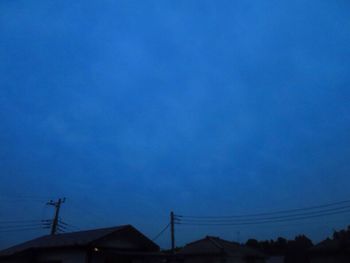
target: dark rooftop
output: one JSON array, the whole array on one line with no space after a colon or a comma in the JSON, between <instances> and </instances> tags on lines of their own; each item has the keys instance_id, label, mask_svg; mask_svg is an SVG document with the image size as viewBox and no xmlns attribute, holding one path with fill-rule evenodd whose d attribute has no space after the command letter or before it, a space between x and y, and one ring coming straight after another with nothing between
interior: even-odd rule
<instances>
[{"instance_id":1,"label":"dark rooftop","mask_svg":"<svg viewBox=\"0 0 350 263\"><path fill-rule=\"evenodd\" d=\"M187 244L179 253L179 255L197 255L220 254L224 253L230 255L240 256L245 257L265 257L262 253L253 249L242 246L238 243L225 240L218 237L207 236L203 239Z\"/></svg>"},{"instance_id":2,"label":"dark rooftop","mask_svg":"<svg viewBox=\"0 0 350 263\"><path fill-rule=\"evenodd\" d=\"M74 232L54 235L49 235L40 237L0 251L0 256L8 256L28 250L33 249L43 249L63 247L68 247L87 246L111 234L121 232L124 230L128 231L129 230L137 231L140 237L143 241L147 242L155 248L159 247L132 226L130 225L123 225L121 226L83 231Z\"/></svg>"}]
</instances>

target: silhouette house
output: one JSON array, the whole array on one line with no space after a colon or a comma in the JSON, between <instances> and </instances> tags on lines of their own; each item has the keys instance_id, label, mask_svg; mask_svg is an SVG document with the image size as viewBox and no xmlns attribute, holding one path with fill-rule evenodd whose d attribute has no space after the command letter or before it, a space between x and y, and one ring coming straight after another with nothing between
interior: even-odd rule
<instances>
[{"instance_id":1,"label":"silhouette house","mask_svg":"<svg viewBox=\"0 0 350 263\"><path fill-rule=\"evenodd\" d=\"M116 227L92 230L45 236L11 247L0 252L0 262L31 262L54 263L74 263L117 262L125 263L138 262L158 262L160 258L159 246L145 236L131 225L125 225Z\"/></svg>"},{"instance_id":2,"label":"silhouette house","mask_svg":"<svg viewBox=\"0 0 350 263\"><path fill-rule=\"evenodd\" d=\"M265 262L265 256L261 253L253 249L243 246L238 243L228 241L215 237L207 236L205 238L188 244L178 253L177 258L178 261L186 263L195 263L199 262L212 263L219 263L223 262L230 263L239 263L243 262L256 263L260 263Z\"/></svg>"}]
</instances>

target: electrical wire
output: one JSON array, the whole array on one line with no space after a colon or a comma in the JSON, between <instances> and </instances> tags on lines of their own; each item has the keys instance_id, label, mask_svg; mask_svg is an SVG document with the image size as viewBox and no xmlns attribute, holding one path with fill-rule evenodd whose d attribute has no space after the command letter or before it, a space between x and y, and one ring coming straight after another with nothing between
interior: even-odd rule
<instances>
[{"instance_id":1,"label":"electrical wire","mask_svg":"<svg viewBox=\"0 0 350 263\"><path fill-rule=\"evenodd\" d=\"M61 226L66 228L68 231L68 229L73 230L81 230L80 228L76 226L69 223L65 222L60 218L59 219L59 224L61 224Z\"/></svg>"},{"instance_id":2,"label":"electrical wire","mask_svg":"<svg viewBox=\"0 0 350 263\"><path fill-rule=\"evenodd\" d=\"M43 225L39 223L36 223L34 224L19 225L5 226L0 226L0 229L13 229L25 227L39 226L43 226Z\"/></svg>"},{"instance_id":3,"label":"electrical wire","mask_svg":"<svg viewBox=\"0 0 350 263\"><path fill-rule=\"evenodd\" d=\"M57 231L60 233L66 233L66 229L63 228L59 225L57 225Z\"/></svg>"},{"instance_id":4,"label":"electrical wire","mask_svg":"<svg viewBox=\"0 0 350 263\"><path fill-rule=\"evenodd\" d=\"M57 226L62 229L67 230L68 230L68 228L60 224L57 225Z\"/></svg>"},{"instance_id":5,"label":"electrical wire","mask_svg":"<svg viewBox=\"0 0 350 263\"><path fill-rule=\"evenodd\" d=\"M160 231L152 240L153 241L157 240L168 228L169 228L170 224L171 223L167 224L165 228Z\"/></svg>"},{"instance_id":6,"label":"electrical wire","mask_svg":"<svg viewBox=\"0 0 350 263\"><path fill-rule=\"evenodd\" d=\"M23 231L36 230L43 230L43 228L39 228L38 227L34 228L26 228L10 229L0 230L0 233L9 232L19 232Z\"/></svg>"},{"instance_id":7,"label":"electrical wire","mask_svg":"<svg viewBox=\"0 0 350 263\"><path fill-rule=\"evenodd\" d=\"M58 221L60 222L58 223L62 223L60 224L64 225L68 226L68 223L64 222L60 217Z\"/></svg>"},{"instance_id":8,"label":"electrical wire","mask_svg":"<svg viewBox=\"0 0 350 263\"><path fill-rule=\"evenodd\" d=\"M236 222L220 223L212 222L214 223L203 222L203 223L198 221L194 222L185 221L179 221L175 222L175 224L182 225L187 225L208 226L234 226L249 225L266 224L271 223L286 222L293 221L302 220L321 217L335 215L349 213L350 211L350 210L345 210L347 211L342 211L325 213L316 215L304 216L302 216L294 218L290 218L275 220L270 220L251 222Z\"/></svg>"},{"instance_id":9,"label":"electrical wire","mask_svg":"<svg viewBox=\"0 0 350 263\"><path fill-rule=\"evenodd\" d=\"M20 223L18 224L25 223L39 222L43 220L15 220L13 221L0 221L0 225L3 224L15 224Z\"/></svg>"},{"instance_id":10,"label":"electrical wire","mask_svg":"<svg viewBox=\"0 0 350 263\"><path fill-rule=\"evenodd\" d=\"M254 222L268 220L286 219L297 218L306 216L321 215L325 213L327 214L331 212L346 212L350 211L350 204L349 206L345 206L336 208L324 209L320 210L294 214L277 216L264 217L246 218L219 219L217 218L213 219L199 218L194 219L185 217L181 217L175 218L175 222L182 222L184 221L196 223L196 222L209 223L223 223L238 222L236 223L243 222Z\"/></svg>"},{"instance_id":11,"label":"electrical wire","mask_svg":"<svg viewBox=\"0 0 350 263\"><path fill-rule=\"evenodd\" d=\"M217 218L222 219L229 218L227 219L234 218L257 217L262 216L266 216L280 214L288 214L303 211L320 209L324 208L337 206L346 204L350 205L350 200L346 200L342 201L330 203L329 203L316 206L313 206L295 209L283 210L271 212L258 213L252 214L239 215L221 216L200 216L176 215L177 218L181 218L183 217L195 219L198 218L213 219Z\"/></svg>"}]
</instances>

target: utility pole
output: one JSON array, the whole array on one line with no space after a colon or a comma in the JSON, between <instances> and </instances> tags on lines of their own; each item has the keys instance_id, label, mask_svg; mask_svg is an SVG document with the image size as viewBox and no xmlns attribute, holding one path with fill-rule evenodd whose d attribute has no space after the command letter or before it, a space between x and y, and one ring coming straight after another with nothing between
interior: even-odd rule
<instances>
[{"instance_id":1,"label":"utility pole","mask_svg":"<svg viewBox=\"0 0 350 263\"><path fill-rule=\"evenodd\" d=\"M55 214L54 218L52 222L51 231L51 235L55 235L57 231L57 228L59 219L59 215L61 204L65 202L65 198L61 199L60 197L57 201L50 200L47 204L55 207Z\"/></svg>"},{"instance_id":2,"label":"utility pole","mask_svg":"<svg viewBox=\"0 0 350 263\"><path fill-rule=\"evenodd\" d=\"M171 232L171 250L173 254L175 251L175 218L173 210L170 214L170 218Z\"/></svg>"}]
</instances>

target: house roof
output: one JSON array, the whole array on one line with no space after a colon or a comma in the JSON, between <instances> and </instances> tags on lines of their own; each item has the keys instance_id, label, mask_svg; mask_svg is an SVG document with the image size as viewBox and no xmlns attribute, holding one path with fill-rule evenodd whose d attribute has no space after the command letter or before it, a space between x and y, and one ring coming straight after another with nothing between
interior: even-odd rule
<instances>
[{"instance_id":1,"label":"house roof","mask_svg":"<svg viewBox=\"0 0 350 263\"><path fill-rule=\"evenodd\" d=\"M140 232L130 225L125 225L114 227L83 231L74 232L54 235L48 235L37 238L20 244L1 251L0 252L0 257L9 256L29 250L36 249L44 249L66 247L76 247L93 245L96 242L112 234L118 233L122 234L128 232L132 232L137 235L137 237L145 246L150 248L154 250L158 250L160 248L154 242L150 240Z\"/></svg>"},{"instance_id":2,"label":"house roof","mask_svg":"<svg viewBox=\"0 0 350 263\"><path fill-rule=\"evenodd\" d=\"M250 257L264 257L263 254L253 249L242 246L238 243L225 240L217 237L208 236L200 240L187 244L179 253L179 255L206 255L226 254L231 256Z\"/></svg>"}]
</instances>

